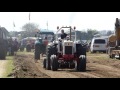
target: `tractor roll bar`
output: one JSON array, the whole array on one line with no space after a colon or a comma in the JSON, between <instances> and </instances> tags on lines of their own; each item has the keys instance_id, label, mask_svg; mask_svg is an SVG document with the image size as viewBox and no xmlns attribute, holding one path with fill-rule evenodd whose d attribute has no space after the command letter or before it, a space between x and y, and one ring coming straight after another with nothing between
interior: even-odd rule
<instances>
[{"instance_id":1,"label":"tractor roll bar","mask_svg":"<svg viewBox=\"0 0 120 90\"><path fill-rule=\"evenodd\" d=\"M56 39L58 39L58 32L63 28L69 28L70 30L70 41L71 39L71 30L75 31L76 28L75 25L73 29L71 26L68 26L64 27L64 26L60 28L59 27L58 25L57 27L57 31L56 35L57 33L56 37L57 35ZM76 31L75 33L75 41L76 39Z\"/></svg>"}]
</instances>

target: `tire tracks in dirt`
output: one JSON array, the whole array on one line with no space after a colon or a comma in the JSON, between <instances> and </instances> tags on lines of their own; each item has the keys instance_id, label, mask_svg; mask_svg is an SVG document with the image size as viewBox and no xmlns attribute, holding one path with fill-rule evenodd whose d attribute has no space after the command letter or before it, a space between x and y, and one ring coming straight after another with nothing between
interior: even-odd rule
<instances>
[{"instance_id":1,"label":"tire tracks in dirt","mask_svg":"<svg viewBox=\"0 0 120 90\"><path fill-rule=\"evenodd\" d=\"M97 63L91 63L93 64L88 64L88 68L94 71L90 72L91 73L94 75L98 76L102 78L120 78L120 70L117 68L111 66L99 64ZM92 67L92 68L91 69L91 67ZM93 69L93 67L94 67L94 68Z\"/></svg>"},{"instance_id":2,"label":"tire tracks in dirt","mask_svg":"<svg viewBox=\"0 0 120 90\"><path fill-rule=\"evenodd\" d=\"M52 78L99 78L99 77L87 72L77 72L73 69L58 69L58 71L45 70L43 67L43 62L42 64L43 60L43 57L39 62L38 64L37 62L37 67L38 67L40 71L46 74Z\"/></svg>"},{"instance_id":3,"label":"tire tracks in dirt","mask_svg":"<svg viewBox=\"0 0 120 90\"><path fill-rule=\"evenodd\" d=\"M43 68L42 59L41 62L40 60L38 64L37 62L37 67L38 67L40 71L46 74L52 78L80 78L78 76L65 72L61 70L56 71L46 70Z\"/></svg>"},{"instance_id":4,"label":"tire tracks in dirt","mask_svg":"<svg viewBox=\"0 0 120 90\"><path fill-rule=\"evenodd\" d=\"M101 61L97 59L90 57L88 58L87 63L87 68L86 72L77 72L73 69L58 69L58 71L46 70L43 68L43 58L46 58L44 57L42 58L40 58L42 59L37 62L39 63L35 63L37 67L41 72L46 74L52 78L120 78L120 68L118 68L112 65L113 61L111 60L106 61L106 60ZM29 58L34 61L34 55L28 55ZM118 60L116 64L115 62L115 65L119 62Z\"/></svg>"}]
</instances>

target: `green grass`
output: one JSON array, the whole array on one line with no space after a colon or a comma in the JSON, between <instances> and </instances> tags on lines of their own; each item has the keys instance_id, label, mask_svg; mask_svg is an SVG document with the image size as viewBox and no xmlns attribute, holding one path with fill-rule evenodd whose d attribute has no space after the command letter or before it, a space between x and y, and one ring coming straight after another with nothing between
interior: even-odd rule
<instances>
[{"instance_id":1,"label":"green grass","mask_svg":"<svg viewBox=\"0 0 120 90\"><path fill-rule=\"evenodd\" d=\"M34 54L34 52L30 51L32 52L28 52L24 51L22 52L18 51L17 54L17 55L26 54L24 55L29 54Z\"/></svg>"},{"instance_id":2,"label":"green grass","mask_svg":"<svg viewBox=\"0 0 120 90\"><path fill-rule=\"evenodd\" d=\"M6 59L7 60L5 68L5 73L4 73L2 78L10 78L7 76L11 73L12 73L14 67L13 62L14 56L7 56Z\"/></svg>"},{"instance_id":3,"label":"green grass","mask_svg":"<svg viewBox=\"0 0 120 90\"><path fill-rule=\"evenodd\" d=\"M14 56L7 56L6 59L5 72L3 74L2 78L11 78L13 77L8 77L8 75L12 73L14 68L13 62L14 58ZM34 52L28 52L24 51L22 52L18 51L17 54L17 55L26 54L34 54Z\"/></svg>"}]
</instances>

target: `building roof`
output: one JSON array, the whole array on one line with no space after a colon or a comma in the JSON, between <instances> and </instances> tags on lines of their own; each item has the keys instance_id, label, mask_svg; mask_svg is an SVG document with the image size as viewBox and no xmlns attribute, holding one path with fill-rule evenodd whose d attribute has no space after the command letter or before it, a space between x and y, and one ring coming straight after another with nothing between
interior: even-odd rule
<instances>
[{"instance_id":1,"label":"building roof","mask_svg":"<svg viewBox=\"0 0 120 90\"><path fill-rule=\"evenodd\" d=\"M0 27L0 30L6 34L7 36L9 33L6 28L2 27Z\"/></svg>"},{"instance_id":2,"label":"building roof","mask_svg":"<svg viewBox=\"0 0 120 90\"><path fill-rule=\"evenodd\" d=\"M54 32L52 30L42 29L40 30L40 34L50 34L54 35Z\"/></svg>"}]
</instances>

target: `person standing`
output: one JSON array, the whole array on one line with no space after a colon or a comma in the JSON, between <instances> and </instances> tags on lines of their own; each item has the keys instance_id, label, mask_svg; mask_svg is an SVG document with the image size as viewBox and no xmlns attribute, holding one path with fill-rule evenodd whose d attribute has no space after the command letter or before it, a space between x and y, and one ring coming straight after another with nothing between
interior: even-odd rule
<instances>
[{"instance_id":1,"label":"person standing","mask_svg":"<svg viewBox=\"0 0 120 90\"><path fill-rule=\"evenodd\" d=\"M13 55L14 52L13 47L13 41L11 37L8 41L8 52L9 56Z\"/></svg>"},{"instance_id":2,"label":"person standing","mask_svg":"<svg viewBox=\"0 0 120 90\"><path fill-rule=\"evenodd\" d=\"M44 45L43 49L44 47L42 55L43 57L43 54L47 53L46 52L46 48L48 44L48 38L46 36L45 39L43 41L43 47Z\"/></svg>"},{"instance_id":3,"label":"person standing","mask_svg":"<svg viewBox=\"0 0 120 90\"><path fill-rule=\"evenodd\" d=\"M14 54L15 56L18 50L18 42L16 38L13 43L14 45L14 52L15 52Z\"/></svg>"}]
</instances>

